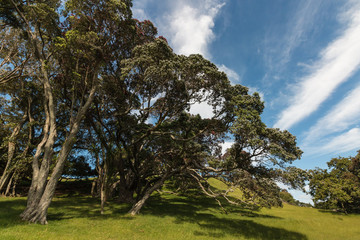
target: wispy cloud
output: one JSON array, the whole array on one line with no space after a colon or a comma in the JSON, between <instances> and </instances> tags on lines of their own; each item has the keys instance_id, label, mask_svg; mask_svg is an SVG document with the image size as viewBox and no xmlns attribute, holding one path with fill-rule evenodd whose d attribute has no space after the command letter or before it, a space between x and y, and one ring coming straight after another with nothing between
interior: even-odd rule
<instances>
[{"instance_id":1,"label":"wispy cloud","mask_svg":"<svg viewBox=\"0 0 360 240\"><path fill-rule=\"evenodd\" d=\"M294 94L290 99L290 106L282 111L275 126L284 129L289 128L302 120L318 109L321 104L327 99L340 84L348 80L352 75L360 66L360 4L353 4L351 8L343 18L343 20L346 20L347 26L341 35L327 46L320 54L320 58L313 66L311 73L301 79L298 85L294 86Z\"/></svg>"},{"instance_id":2,"label":"wispy cloud","mask_svg":"<svg viewBox=\"0 0 360 240\"><path fill-rule=\"evenodd\" d=\"M358 149L360 148L360 128L353 128L345 133L333 138L333 139L323 146L316 151L319 153L335 153L339 154Z\"/></svg>"},{"instance_id":3,"label":"wispy cloud","mask_svg":"<svg viewBox=\"0 0 360 240\"><path fill-rule=\"evenodd\" d=\"M359 123L360 115L360 85L354 89L339 103L330 111L322 118L318 120L316 124L306 133L307 137L306 136L305 142L310 143L319 138L329 135L333 133L341 132L347 129L353 125Z\"/></svg>"},{"instance_id":4,"label":"wispy cloud","mask_svg":"<svg viewBox=\"0 0 360 240\"><path fill-rule=\"evenodd\" d=\"M238 73L222 64L223 65L218 66L219 70L225 73L226 73L227 76L232 84L236 84L240 83L241 80L239 75L238 74Z\"/></svg>"},{"instance_id":5,"label":"wispy cloud","mask_svg":"<svg viewBox=\"0 0 360 240\"><path fill-rule=\"evenodd\" d=\"M306 34L314 25L314 20L318 14L322 1L322 0L313 1L311 0L307 0L305 1L301 1L298 3L297 10L291 18L289 18L288 23L283 33L270 27L264 41L265 48L264 49L264 58L267 69L271 73L264 77L265 78L271 77L272 78L276 78L283 71L287 64L291 59L293 52L305 39Z\"/></svg>"}]
</instances>

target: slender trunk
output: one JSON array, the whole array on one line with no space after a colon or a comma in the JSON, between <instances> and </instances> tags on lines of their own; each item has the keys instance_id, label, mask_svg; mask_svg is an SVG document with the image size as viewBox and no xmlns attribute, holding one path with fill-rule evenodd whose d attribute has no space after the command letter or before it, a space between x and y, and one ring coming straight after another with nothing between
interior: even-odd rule
<instances>
[{"instance_id":1,"label":"slender trunk","mask_svg":"<svg viewBox=\"0 0 360 240\"><path fill-rule=\"evenodd\" d=\"M5 192L5 196L9 196L8 195L10 191L10 190L14 177L15 174L14 173L10 179Z\"/></svg>"},{"instance_id":2,"label":"slender trunk","mask_svg":"<svg viewBox=\"0 0 360 240\"><path fill-rule=\"evenodd\" d=\"M146 190L144 194L141 199L134 204L131 209L128 213L133 216L137 214L138 214L148 198L150 197L153 192L161 187L164 183L166 179L167 179L174 173L166 173L161 179L156 182L153 186Z\"/></svg>"},{"instance_id":3,"label":"slender trunk","mask_svg":"<svg viewBox=\"0 0 360 240\"><path fill-rule=\"evenodd\" d=\"M55 166L48 182L46 182L49 172L49 168L52 157L53 150L52 148L55 135L49 135L44 148L44 158L40 170L38 167L38 161L37 154L35 154L33 165L33 175L32 184L29 191L27 208L25 210L21 215L22 219L31 222L36 223L47 224L47 211L55 192L56 187L63 171L64 166L69 153L76 139L76 134L78 133L82 119L92 102L96 91L96 85L91 90L88 98L85 104L80 109L70 129L70 133L65 140L58 156L57 162ZM49 122L55 120L50 117ZM37 148L41 150L41 145Z\"/></svg>"},{"instance_id":4,"label":"slender trunk","mask_svg":"<svg viewBox=\"0 0 360 240\"><path fill-rule=\"evenodd\" d=\"M8 182L11 175L11 172L7 169L5 167L5 169L0 181L0 193L1 193L3 188L5 187Z\"/></svg>"},{"instance_id":5,"label":"slender trunk","mask_svg":"<svg viewBox=\"0 0 360 240\"><path fill-rule=\"evenodd\" d=\"M15 181L14 179L12 190L11 197L15 197L16 196L16 192L17 178L15 178Z\"/></svg>"},{"instance_id":6,"label":"slender trunk","mask_svg":"<svg viewBox=\"0 0 360 240\"><path fill-rule=\"evenodd\" d=\"M96 196L95 190L96 188L97 183L97 179L94 179L92 183L91 194L91 195L94 199Z\"/></svg>"},{"instance_id":7,"label":"slender trunk","mask_svg":"<svg viewBox=\"0 0 360 240\"><path fill-rule=\"evenodd\" d=\"M22 118L20 122L17 124L12 133L8 144L8 156L7 163L5 167L4 171L0 179L0 192L1 192L3 188L9 180L12 171L13 161L14 156L16 147L16 141L15 143L16 138L20 132L21 129L25 122L28 117L28 115L29 114L25 113Z\"/></svg>"},{"instance_id":8,"label":"slender trunk","mask_svg":"<svg viewBox=\"0 0 360 240\"><path fill-rule=\"evenodd\" d=\"M39 59L41 63L41 71L44 90L44 98L45 122L43 130L43 137L42 141L38 144L36 152L34 156L32 165L33 173L32 182L29 190L27 202L27 207L21 215L22 219L31 222L39 222L46 225L46 214L41 214L42 216L38 218L36 212L39 207L40 202L44 193L49 172L50 166L53 156L53 146L55 142L56 134L56 118L54 100L49 79L46 68L46 64L44 59ZM40 157L43 152L43 158L40 166Z\"/></svg>"},{"instance_id":9,"label":"slender trunk","mask_svg":"<svg viewBox=\"0 0 360 240\"><path fill-rule=\"evenodd\" d=\"M109 186L108 196L111 197L115 196L114 195L115 190L118 185L119 185L120 181L117 181L113 183Z\"/></svg>"},{"instance_id":10,"label":"slender trunk","mask_svg":"<svg viewBox=\"0 0 360 240\"><path fill-rule=\"evenodd\" d=\"M105 184L102 180L101 185L100 195L101 201L101 214L104 214L104 209L106 201L106 197L105 186L104 186Z\"/></svg>"}]
</instances>

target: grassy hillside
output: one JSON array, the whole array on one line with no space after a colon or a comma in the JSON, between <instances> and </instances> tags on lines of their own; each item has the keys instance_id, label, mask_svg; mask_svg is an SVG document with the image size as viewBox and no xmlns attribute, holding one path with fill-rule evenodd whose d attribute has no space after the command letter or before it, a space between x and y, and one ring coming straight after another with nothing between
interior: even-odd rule
<instances>
[{"instance_id":1,"label":"grassy hillside","mask_svg":"<svg viewBox=\"0 0 360 240\"><path fill-rule=\"evenodd\" d=\"M360 239L360 215L345 215L328 212L323 212L310 208L303 208L287 205L283 208L263 209L259 211L253 212L234 207L226 206L232 210L231 214L224 214L213 200L199 196L187 197L168 194L155 194L142 211L141 215L134 217L126 215L129 205L113 203L108 205L105 215L101 216L99 212L99 204L97 200L89 197L80 196L66 197L56 197L49 210L49 225L45 226L25 223L19 220L18 216L24 208L26 202L26 198L0 198L0 239L147 239L263 239L267 240L274 239L297 240L314 239L319 240L324 239L328 240L335 239Z\"/></svg>"}]
</instances>

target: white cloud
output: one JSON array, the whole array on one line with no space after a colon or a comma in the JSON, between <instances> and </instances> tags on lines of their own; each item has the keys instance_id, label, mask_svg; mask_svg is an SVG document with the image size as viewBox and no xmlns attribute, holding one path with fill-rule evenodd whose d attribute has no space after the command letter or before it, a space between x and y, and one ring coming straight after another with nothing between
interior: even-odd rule
<instances>
[{"instance_id":1,"label":"white cloud","mask_svg":"<svg viewBox=\"0 0 360 240\"><path fill-rule=\"evenodd\" d=\"M210 58L210 54L208 51L208 46L215 37L213 32L214 22L219 13L221 8L225 5L224 0L179 0L175 1L171 0L164 0L160 3L154 0L134 0L132 9L134 17L141 19L139 20L149 19L154 22L158 29L160 35L164 35L168 39L170 44L176 53L185 55L194 54L201 54L207 58ZM150 9L154 14L150 18L146 9Z\"/></svg>"},{"instance_id":2,"label":"white cloud","mask_svg":"<svg viewBox=\"0 0 360 240\"><path fill-rule=\"evenodd\" d=\"M308 203L313 204L313 201L311 195L310 195L299 190L289 190L289 193L297 200L304 203Z\"/></svg>"},{"instance_id":3,"label":"white cloud","mask_svg":"<svg viewBox=\"0 0 360 240\"><path fill-rule=\"evenodd\" d=\"M341 135L333 138L332 140L319 149L319 152L334 153L344 153L353 150L360 149L360 128L352 128L352 129Z\"/></svg>"},{"instance_id":4,"label":"white cloud","mask_svg":"<svg viewBox=\"0 0 360 240\"><path fill-rule=\"evenodd\" d=\"M209 59L208 45L214 38L214 34L212 30L214 26L214 20L218 14L224 3L221 3L217 0L203 0L191 1L181 0L179 1L174 1L170 10L170 13L166 15L162 21L159 21L159 28L170 41L171 46L173 47L175 52L186 55L193 54L201 54Z\"/></svg>"},{"instance_id":5,"label":"white cloud","mask_svg":"<svg viewBox=\"0 0 360 240\"><path fill-rule=\"evenodd\" d=\"M222 154L225 154L226 150L230 148L231 148L234 143L234 141L228 141L223 143L222 144Z\"/></svg>"},{"instance_id":6,"label":"white cloud","mask_svg":"<svg viewBox=\"0 0 360 240\"><path fill-rule=\"evenodd\" d=\"M135 0L137 1L133 1L133 9L132 7L133 16L138 19L142 21L143 20L149 19L149 18L146 13L145 10L149 1L150 0Z\"/></svg>"},{"instance_id":7,"label":"white cloud","mask_svg":"<svg viewBox=\"0 0 360 240\"><path fill-rule=\"evenodd\" d=\"M360 115L360 85L354 89L339 103L329 112L322 118L308 131L307 136L305 142L311 142L319 138L336 132L340 132L346 130L352 125L359 123Z\"/></svg>"},{"instance_id":8,"label":"white cloud","mask_svg":"<svg viewBox=\"0 0 360 240\"><path fill-rule=\"evenodd\" d=\"M218 66L219 70L225 73L232 84L238 84L240 81L240 75L239 77L238 73L222 64L223 65Z\"/></svg>"},{"instance_id":9,"label":"white cloud","mask_svg":"<svg viewBox=\"0 0 360 240\"><path fill-rule=\"evenodd\" d=\"M213 111L213 109L211 105L207 104L207 102L202 102L200 103L196 103L192 104L189 112L192 114L196 115L198 114L203 118L212 118L214 116Z\"/></svg>"},{"instance_id":10,"label":"white cloud","mask_svg":"<svg viewBox=\"0 0 360 240\"><path fill-rule=\"evenodd\" d=\"M322 102L326 100L340 84L348 80L352 75L360 66L360 4L351 7L352 11L347 13L347 27L341 36L340 36L327 46L321 53L320 59L315 63L310 74L302 78L299 84L294 87L294 94L290 100L290 106L281 113L275 126L284 129L289 128L305 118L318 109Z\"/></svg>"}]
</instances>

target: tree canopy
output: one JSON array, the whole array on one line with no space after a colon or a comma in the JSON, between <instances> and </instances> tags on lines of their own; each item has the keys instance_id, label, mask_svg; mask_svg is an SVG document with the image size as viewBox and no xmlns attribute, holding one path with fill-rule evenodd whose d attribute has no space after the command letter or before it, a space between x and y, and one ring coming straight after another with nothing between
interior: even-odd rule
<instances>
[{"instance_id":1,"label":"tree canopy","mask_svg":"<svg viewBox=\"0 0 360 240\"><path fill-rule=\"evenodd\" d=\"M296 138L287 131L266 127L260 116L265 106L257 93L249 94L248 88L240 85L231 85L225 73L220 71L216 65L197 54L187 56L175 54L164 37L157 37L156 27L149 21L141 22L131 17L131 1L84 0L69 0L63 6L61 1L24 1L6 0L0 10L2 45L0 53L1 67L0 77L1 117L0 139L4 141L0 148L1 157L0 168L2 172L0 192L5 185L11 187L21 177L30 178L31 182L26 209L21 215L24 220L46 224L47 210L54 195L57 183L62 175L90 174L89 162L95 167L96 175L93 186L93 195L100 197L102 211L108 198L117 198L121 201L131 203L130 214L137 214L154 191L158 190L168 181L195 183L199 191L215 199L220 205L223 200L236 204L264 206L282 205L276 181L282 181L295 187L303 187L305 178L301 170L291 167L291 163L301 157L302 152L296 145ZM207 118L191 113L192 105L205 103L212 107L212 116ZM217 178L230 187L225 191L214 191L208 182L210 178ZM230 137L235 143L225 154L221 154L221 144ZM228 194L234 188L240 188L244 194L242 199L233 200Z\"/></svg>"},{"instance_id":2,"label":"tree canopy","mask_svg":"<svg viewBox=\"0 0 360 240\"><path fill-rule=\"evenodd\" d=\"M345 157L334 158L327 163L329 169L321 169L311 170L310 186L310 192L314 199L315 206L320 208L331 209L338 209L345 212L358 212L360 208L360 150L355 157L351 157L343 158Z\"/></svg>"}]
</instances>

